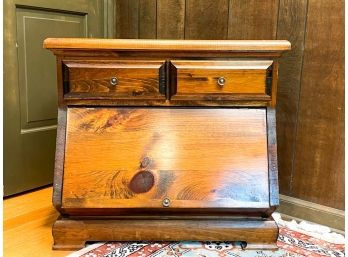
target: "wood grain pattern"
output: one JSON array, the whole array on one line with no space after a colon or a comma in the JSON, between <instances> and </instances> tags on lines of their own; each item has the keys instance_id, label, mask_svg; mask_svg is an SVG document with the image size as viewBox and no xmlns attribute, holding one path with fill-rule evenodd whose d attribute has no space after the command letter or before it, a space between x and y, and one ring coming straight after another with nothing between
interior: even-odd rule
<instances>
[{"instance_id":1,"label":"wood grain pattern","mask_svg":"<svg viewBox=\"0 0 348 257\"><path fill-rule=\"evenodd\" d=\"M146 39L155 39L157 36L157 1L155 0L138 0L139 2L139 38Z\"/></svg>"},{"instance_id":2,"label":"wood grain pattern","mask_svg":"<svg viewBox=\"0 0 348 257\"><path fill-rule=\"evenodd\" d=\"M157 39L184 39L185 9L185 0L162 0L157 2Z\"/></svg>"},{"instance_id":3,"label":"wood grain pattern","mask_svg":"<svg viewBox=\"0 0 348 257\"><path fill-rule=\"evenodd\" d=\"M116 19L115 25L116 29L116 37L119 38L138 38L139 36L139 0L123 0L121 1L116 1L115 7Z\"/></svg>"},{"instance_id":4,"label":"wood grain pattern","mask_svg":"<svg viewBox=\"0 0 348 257\"><path fill-rule=\"evenodd\" d=\"M307 0L285 0L280 1L278 26L277 31L277 39L286 39L290 41L292 45L292 50L284 54L279 60L279 78L277 100L277 124L278 146L278 150L280 192L283 194L291 195L291 191L293 164L295 152L296 130L298 118L298 109L301 84L301 77L304 46L305 29L307 10ZM306 99L302 99L304 102Z\"/></svg>"},{"instance_id":5,"label":"wood grain pattern","mask_svg":"<svg viewBox=\"0 0 348 257\"><path fill-rule=\"evenodd\" d=\"M64 170L65 150L66 128L67 116L67 112L66 108L58 108L58 118L57 137L56 141L55 164L54 177L53 184L55 189L53 193L52 200L53 206L58 210L62 212L61 208L62 202L62 194L63 178Z\"/></svg>"},{"instance_id":6,"label":"wood grain pattern","mask_svg":"<svg viewBox=\"0 0 348 257\"><path fill-rule=\"evenodd\" d=\"M290 50L291 46L290 42L283 40L160 40L144 39L140 40L132 39L96 39L88 38L90 39L82 38L48 38L44 40L43 46L48 49L85 49L98 51L99 50L114 50L123 51L127 50L138 51L173 51L204 51L208 52L215 51L221 52L225 51L258 52L280 52Z\"/></svg>"},{"instance_id":7,"label":"wood grain pattern","mask_svg":"<svg viewBox=\"0 0 348 257\"><path fill-rule=\"evenodd\" d=\"M214 208L225 207L238 208L269 208L266 118L265 109L184 109L94 108L83 109L79 108L68 108L67 138L63 196L63 207L69 212L68 208L161 208L163 198L168 197L171 201L170 208ZM129 188L129 183L139 171L150 171L154 177L154 185L145 193L136 193ZM213 168L210 163L215 163Z\"/></svg>"},{"instance_id":8,"label":"wood grain pattern","mask_svg":"<svg viewBox=\"0 0 348 257\"><path fill-rule=\"evenodd\" d=\"M155 99L164 99L165 95L160 93L159 88L159 82L160 68L164 65L164 61L143 61L136 60L132 61L118 61L106 62L102 61L96 62L91 61L87 62L65 61L64 64L66 67L68 73L64 79L68 85L67 91L64 97L94 98L99 97L109 97L123 99L132 98ZM113 85L110 80L114 77L117 81L117 85Z\"/></svg>"},{"instance_id":9,"label":"wood grain pattern","mask_svg":"<svg viewBox=\"0 0 348 257\"><path fill-rule=\"evenodd\" d=\"M185 39L227 39L227 29L228 23L226 22L228 19L228 14L229 0L217 0L213 1L209 0L187 0L186 10L185 33Z\"/></svg>"},{"instance_id":10,"label":"wood grain pattern","mask_svg":"<svg viewBox=\"0 0 348 257\"><path fill-rule=\"evenodd\" d=\"M66 140L64 166L64 183L62 195L62 213L67 216L57 221L53 229L56 249L69 249L83 247L86 240L167 240L204 239L207 233L215 240L247 239L249 247L274 247L278 232L274 221L267 219L278 204L274 110L264 108L275 105L278 65L273 60L290 47L288 41L211 41L189 40L185 41L163 40L112 40L48 39L45 43L63 62L64 81L58 80L60 90L66 92L61 105L67 106ZM160 84L161 97L153 98L153 90L146 91L145 97L129 92L135 87L153 83L147 80L165 82L164 87ZM118 86L125 85L120 91L110 87L110 79L117 76ZM226 79L223 89L216 89L216 80L222 76ZM112 232L117 225L121 231L115 237ZM269 222L271 229L267 231L262 227ZM131 79L126 86L124 78ZM165 225L169 233L163 234ZM244 106L248 108L234 108Z\"/></svg>"},{"instance_id":11,"label":"wood grain pattern","mask_svg":"<svg viewBox=\"0 0 348 257\"><path fill-rule=\"evenodd\" d=\"M47 257L47 256L56 257L64 257L73 252L65 251L53 251L52 248L53 241L52 234L52 226L59 215L52 205L51 199L52 193L52 187L47 188L13 197L5 199L3 202L4 219L3 220L3 238L4 242L3 251L3 256L15 257L24 256Z\"/></svg>"},{"instance_id":12,"label":"wood grain pattern","mask_svg":"<svg viewBox=\"0 0 348 257\"><path fill-rule=\"evenodd\" d=\"M276 126L276 112L274 108L268 106L267 111L267 132L268 152L268 156L269 184L270 202L270 206L278 207L279 203L279 197L278 174L278 170L277 149Z\"/></svg>"},{"instance_id":13,"label":"wood grain pattern","mask_svg":"<svg viewBox=\"0 0 348 257\"><path fill-rule=\"evenodd\" d=\"M181 240L194 241L243 241L247 242L246 249L264 249L273 250L277 249L276 243L278 232L278 228L276 224L272 219L264 220L229 219L213 220L206 219L190 220L181 219L177 220L150 219L148 220L130 219L106 219L102 220L88 219L84 219L78 220L61 218L54 223L53 232L55 240L54 249L66 250L79 249L84 247L86 241L141 241L145 239L152 241L177 241Z\"/></svg>"},{"instance_id":14,"label":"wood grain pattern","mask_svg":"<svg viewBox=\"0 0 348 257\"><path fill-rule=\"evenodd\" d=\"M176 88L174 91L176 93L170 97L173 99L206 99L214 95L240 94L246 100L251 99L247 97L259 97L269 101L271 97L266 94L266 70L272 65L272 61L179 61L173 60L171 62L175 70L175 81L172 82ZM225 78L225 85L221 86L217 83L219 78ZM224 99L228 99L227 95Z\"/></svg>"},{"instance_id":15,"label":"wood grain pattern","mask_svg":"<svg viewBox=\"0 0 348 257\"><path fill-rule=\"evenodd\" d=\"M317 1L309 1L302 81L301 92L301 102L299 111L296 147L296 156L294 165L293 186L293 196L298 198L336 208L344 209L344 0L329 1L319 0Z\"/></svg>"},{"instance_id":16,"label":"wood grain pattern","mask_svg":"<svg viewBox=\"0 0 348 257\"><path fill-rule=\"evenodd\" d=\"M230 7L228 25L228 39L276 39L278 11L278 0L230 0Z\"/></svg>"}]
</instances>

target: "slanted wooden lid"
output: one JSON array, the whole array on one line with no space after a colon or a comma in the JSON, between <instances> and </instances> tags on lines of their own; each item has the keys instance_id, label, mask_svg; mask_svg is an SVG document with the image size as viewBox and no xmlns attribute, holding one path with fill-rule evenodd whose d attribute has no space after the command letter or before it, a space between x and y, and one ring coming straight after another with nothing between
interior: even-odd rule
<instances>
[{"instance_id":1,"label":"slanted wooden lid","mask_svg":"<svg viewBox=\"0 0 348 257\"><path fill-rule=\"evenodd\" d=\"M291 45L289 41L283 40L178 40L134 39L103 39L81 38L47 38L43 44L44 48L51 49L97 50L138 51L217 51L231 51L242 52L246 51L257 52L277 52L289 50L291 49Z\"/></svg>"}]
</instances>

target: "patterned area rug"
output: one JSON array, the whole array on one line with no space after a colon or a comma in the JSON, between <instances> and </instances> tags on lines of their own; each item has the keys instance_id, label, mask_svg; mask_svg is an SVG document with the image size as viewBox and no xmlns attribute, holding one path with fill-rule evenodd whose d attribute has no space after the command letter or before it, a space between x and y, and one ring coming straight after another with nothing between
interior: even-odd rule
<instances>
[{"instance_id":1,"label":"patterned area rug","mask_svg":"<svg viewBox=\"0 0 348 257\"><path fill-rule=\"evenodd\" d=\"M175 257L298 257L307 256L320 257L324 256L341 257L345 256L345 252L344 237L334 233L328 233L330 237L325 236L327 240L324 240L322 234L311 231L305 231L292 225L297 223L291 222L277 221L280 229L277 244L280 250L274 251L266 251L242 250L239 244L235 242L106 242L91 245L75 253L68 256L71 257L162 257L166 256ZM327 228L322 226L316 226L320 228Z\"/></svg>"}]
</instances>

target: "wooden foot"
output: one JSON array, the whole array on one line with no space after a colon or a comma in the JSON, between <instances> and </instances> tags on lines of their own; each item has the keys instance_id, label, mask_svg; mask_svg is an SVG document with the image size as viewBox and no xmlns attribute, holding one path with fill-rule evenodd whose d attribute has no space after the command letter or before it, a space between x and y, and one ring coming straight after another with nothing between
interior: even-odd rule
<instances>
[{"instance_id":1,"label":"wooden foot","mask_svg":"<svg viewBox=\"0 0 348 257\"><path fill-rule=\"evenodd\" d=\"M86 241L239 241L246 242L245 249L277 249L276 243L278 235L278 227L272 218L266 220L258 219L210 219L206 218L196 219L139 219L133 218L121 219L115 219L99 217L95 218L80 217L78 218L58 218L53 227L53 232L54 242L53 249L58 250L77 250L83 248Z\"/></svg>"}]
</instances>

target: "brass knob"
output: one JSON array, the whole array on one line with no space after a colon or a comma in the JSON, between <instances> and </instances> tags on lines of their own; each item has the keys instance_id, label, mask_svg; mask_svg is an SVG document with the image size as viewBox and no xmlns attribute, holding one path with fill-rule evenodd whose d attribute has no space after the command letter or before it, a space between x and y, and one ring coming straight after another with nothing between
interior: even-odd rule
<instances>
[{"instance_id":1,"label":"brass knob","mask_svg":"<svg viewBox=\"0 0 348 257\"><path fill-rule=\"evenodd\" d=\"M220 77L219 79L218 77L217 84L222 87L223 86L225 85L226 79L224 77Z\"/></svg>"},{"instance_id":2,"label":"brass knob","mask_svg":"<svg viewBox=\"0 0 348 257\"><path fill-rule=\"evenodd\" d=\"M165 198L162 202L162 205L165 207L169 207L171 202L169 198Z\"/></svg>"},{"instance_id":3,"label":"brass knob","mask_svg":"<svg viewBox=\"0 0 348 257\"><path fill-rule=\"evenodd\" d=\"M113 86L117 85L118 84L118 80L117 77L112 77L110 80L110 84Z\"/></svg>"}]
</instances>

